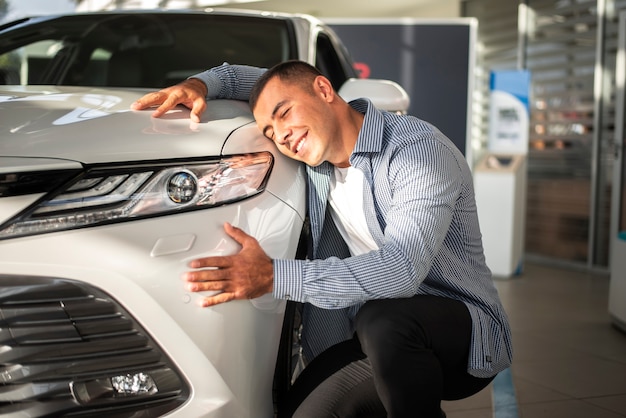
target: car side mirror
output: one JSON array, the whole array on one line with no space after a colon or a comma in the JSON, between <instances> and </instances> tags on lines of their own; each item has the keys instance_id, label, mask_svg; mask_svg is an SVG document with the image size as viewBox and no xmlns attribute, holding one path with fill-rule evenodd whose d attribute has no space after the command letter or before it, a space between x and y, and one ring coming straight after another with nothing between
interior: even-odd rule
<instances>
[{"instance_id":1,"label":"car side mirror","mask_svg":"<svg viewBox=\"0 0 626 418\"><path fill-rule=\"evenodd\" d=\"M409 107L410 99L406 91L397 83L389 80L373 79L365 79L349 78L341 87L338 93L344 100L349 101L360 98L369 98L377 108L384 110L401 113L406 113Z\"/></svg>"}]
</instances>

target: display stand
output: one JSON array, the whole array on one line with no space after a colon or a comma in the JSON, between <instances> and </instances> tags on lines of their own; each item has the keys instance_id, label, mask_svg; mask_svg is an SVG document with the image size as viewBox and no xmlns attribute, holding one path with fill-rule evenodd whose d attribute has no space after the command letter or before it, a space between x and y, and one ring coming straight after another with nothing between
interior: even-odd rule
<instances>
[{"instance_id":1,"label":"display stand","mask_svg":"<svg viewBox=\"0 0 626 418\"><path fill-rule=\"evenodd\" d=\"M486 261L493 274L500 277L508 277L519 274L522 270L524 226L526 192L526 157L521 154L514 155L490 154L483 158L475 169L475 191Z\"/></svg>"},{"instance_id":2,"label":"display stand","mask_svg":"<svg viewBox=\"0 0 626 418\"><path fill-rule=\"evenodd\" d=\"M494 276L506 278L522 273L523 263L526 196L526 156L528 148L528 130L529 122L528 99L530 77L527 71L492 72L491 85L490 124L488 153L482 158L474 169L474 182L478 214L483 240L483 244L486 261Z\"/></svg>"}]
</instances>

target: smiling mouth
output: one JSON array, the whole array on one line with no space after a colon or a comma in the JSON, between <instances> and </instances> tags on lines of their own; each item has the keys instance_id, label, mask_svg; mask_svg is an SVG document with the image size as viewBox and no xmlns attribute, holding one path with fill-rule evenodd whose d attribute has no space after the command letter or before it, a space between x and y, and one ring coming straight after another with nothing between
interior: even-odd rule
<instances>
[{"instance_id":1,"label":"smiling mouth","mask_svg":"<svg viewBox=\"0 0 626 418\"><path fill-rule=\"evenodd\" d=\"M306 137L302 137L298 142L294 148L294 152L297 154L302 148L304 144L306 141Z\"/></svg>"}]
</instances>

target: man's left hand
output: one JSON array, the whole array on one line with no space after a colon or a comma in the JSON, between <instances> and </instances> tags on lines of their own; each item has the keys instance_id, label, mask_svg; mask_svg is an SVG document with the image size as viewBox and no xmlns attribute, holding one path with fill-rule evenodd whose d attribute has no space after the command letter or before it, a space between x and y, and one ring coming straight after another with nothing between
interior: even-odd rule
<instances>
[{"instance_id":1,"label":"man's left hand","mask_svg":"<svg viewBox=\"0 0 626 418\"><path fill-rule=\"evenodd\" d=\"M242 246L241 250L236 254L228 256L214 256L197 259L190 262L189 267L196 270L186 272L182 278L187 282L186 289L191 292L214 291L221 292L213 296L207 297L202 300L202 306L206 307L238 299L250 299L259 297L273 290L273 261L263 250L256 239L247 234L242 230L227 223L223 226L226 233Z\"/></svg>"}]
</instances>

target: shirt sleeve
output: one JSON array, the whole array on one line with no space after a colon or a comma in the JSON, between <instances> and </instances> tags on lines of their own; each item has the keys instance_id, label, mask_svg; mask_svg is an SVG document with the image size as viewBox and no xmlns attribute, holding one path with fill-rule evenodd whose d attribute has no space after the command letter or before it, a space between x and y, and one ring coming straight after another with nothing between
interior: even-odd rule
<instances>
[{"instance_id":1,"label":"shirt sleeve","mask_svg":"<svg viewBox=\"0 0 626 418\"><path fill-rule=\"evenodd\" d=\"M431 270L436 258L448 257L447 249L442 249L444 240L449 233L455 209L455 204L461 193L462 176L457 157L437 140L425 139L397 151L387 167L392 199L389 210L385 214L384 244L378 249L365 254L341 259L333 257L322 260L274 260L274 296L278 298L288 298L311 303L322 308L333 309L341 308L372 299L411 297L420 292L419 288Z\"/></svg>"},{"instance_id":2,"label":"shirt sleeve","mask_svg":"<svg viewBox=\"0 0 626 418\"><path fill-rule=\"evenodd\" d=\"M232 65L225 63L221 65L191 76L190 78L196 78L204 82L207 87L207 99L230 99L247 101L253 86L258 79L267 69L243 65Z\"/></svg>"}]
</instances>

